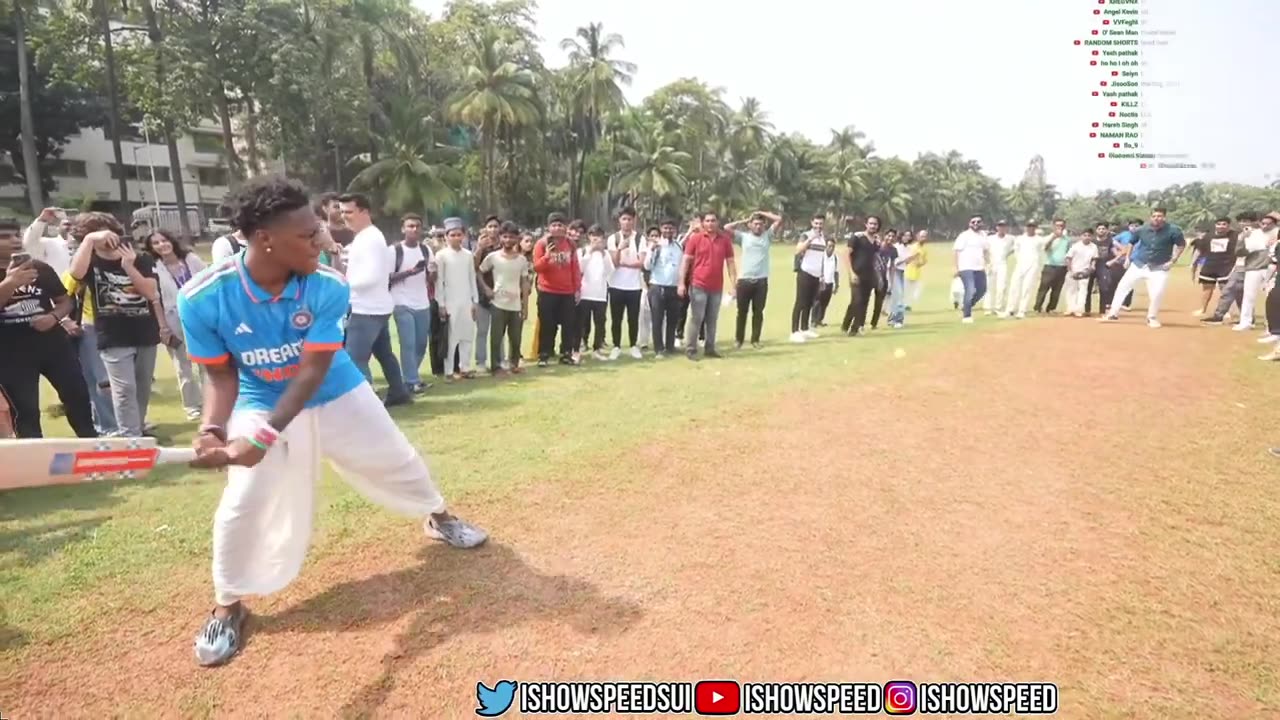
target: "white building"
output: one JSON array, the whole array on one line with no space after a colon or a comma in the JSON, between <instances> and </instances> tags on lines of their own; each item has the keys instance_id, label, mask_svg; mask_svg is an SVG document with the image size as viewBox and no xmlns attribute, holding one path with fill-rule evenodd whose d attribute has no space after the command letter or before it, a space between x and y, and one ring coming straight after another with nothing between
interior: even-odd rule
<instances>
[{"instance_id":1,"label":"white building","mask_svg":"<svg viewBox=\"0 0 1280 720\"><path fill-rule=\"evenodd\" d=\"M119 172L125 175L129 211L154 204L169 205L177 203L167 146L153 134L148 145L140 127L125 126L121 138L123 168L116 168L112 143L104 128L85 128L68 140L59 159L54 161L52 173L58 184L50 203L77 209L83 200L89 201L93 209L115 211L119 206ZM204 218L219 217L218 208L229 190L229 171L225 164L221 126L209 120L176 140L188 207L198 209ZM13 182L15 170L6 158L0 158L0 204L24 208L27 204L24 186Z\"/></svg>"}]
</instances>

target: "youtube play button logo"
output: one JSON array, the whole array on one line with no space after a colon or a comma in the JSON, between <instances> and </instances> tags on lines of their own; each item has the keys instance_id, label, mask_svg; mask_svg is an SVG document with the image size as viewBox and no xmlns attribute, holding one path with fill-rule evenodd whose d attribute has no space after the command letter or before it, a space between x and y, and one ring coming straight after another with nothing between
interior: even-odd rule
<instances>
[{"instance_id":1,"label":"youtube play button logo","mask_svg":"<svg viewBox=\"0 0 1280 720\"><path fill-rule=\"evenodd\" d=\"M729 680L708 681L698 681L694 689L696 712L701 715L733 715L739 713L741 702L741 692L739 684L735 681Z\"/></svg>"}]
</instances>

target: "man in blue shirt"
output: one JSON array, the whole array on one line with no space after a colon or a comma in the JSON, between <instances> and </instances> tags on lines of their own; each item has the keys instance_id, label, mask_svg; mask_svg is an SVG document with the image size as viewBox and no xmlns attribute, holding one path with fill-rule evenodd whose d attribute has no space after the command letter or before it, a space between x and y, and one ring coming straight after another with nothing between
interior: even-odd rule
<instances>
[{"instance_id":1,"label":"man in blue shirt","mask_svg":"<svg viewBox=\"0 0 1280 720\"><path fill-rule=\"evenodd\" d=\"M1116 297L1123 297L1130 293L1141 279L1146 281L1149 303L1147 311L1147 323L1149 327L1159 328L1158 312L1167 284L1170 270L1185 250L1186 241L1180 228L1166 221L1166 212L1164 208L1154 208L1148 223L1133 231L1133 242L1126 261L1126 271L1116 290ZM1101 320L1114 321L1118 319L1119 308L1113 306Z\"/></svg>"},{"instance_id":2,"label":"man in blue shirt","mask_svg":"<svg viewBox=\"0 0 1280 720\"><path fill-rule=\"evenodd\" d=\"M244 184L232 202L236 223L248 241L248 249L203 271L184 286L177 303L190 356L208 369L202 423L195 440L196 468L228 468L227 484L214 518L213 545L214 610L195 639L195 653L201 665L219 665L231 659L240 648L245 596L274 594L295 579L306 556L321 457L328 458L365 497L403 514L423 518L426 534L456 547L473 547L485 541L485 533L449 514L422 458L402 434L343 347L343 332L350 292L341 274L319 263L321 234L304 187L283 177L265 176Z\"/></svg>"},{"instance_id":3,"label":"man in blue shirt","mask_svg":"<svg viewBox=\"0 0 1280 720\"><path fill-rule=\"evenodd\" d=\"M663 358L678 347L675 345L677 334L681 331L680 318L683 302L677 292L680 268L683 261L683 247L676 239L676 221L671 219L662 220L657 241L648 244L642 254L644 269L650 273L648 297L650 309L652 341L657 358Z\"/></svg>"},{"instance_id":4,"label":"man in blue shirt","mask_svg":"<svg viewBox=\"0 0 1280 720\"><path fill-rule=\"evenodd\" d=\"M752 321L751 348L758 348L763 324L763 313L767 299L770 258L770 251L774 234L781 228L782 216L760 210L753 214L748 224L748 231L738 230L739 222L726 224L725 229L733 232L735 241L742 247L742 270L736 287L737 307L735 334L735 349L741 349L745 341L746 325L749 312Z\"/></svg>"}]
</instances>

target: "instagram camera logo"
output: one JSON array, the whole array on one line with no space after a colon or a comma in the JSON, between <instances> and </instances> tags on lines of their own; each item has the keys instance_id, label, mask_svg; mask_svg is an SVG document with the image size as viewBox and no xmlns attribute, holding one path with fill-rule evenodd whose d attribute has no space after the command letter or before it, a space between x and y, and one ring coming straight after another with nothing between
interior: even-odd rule
<instances>
[{"instance_id":1,"label":"instagram camera logo","mask_svg":"<svg viewBox=\"0 0 1280 720\"><path fill-rule=\"evenodd\" d=\"M915 684L910 681L891 681L884 684L884 700L885 712L890 715L913 715L917 709L917 690Z\"/></svg>"}]
</instances>

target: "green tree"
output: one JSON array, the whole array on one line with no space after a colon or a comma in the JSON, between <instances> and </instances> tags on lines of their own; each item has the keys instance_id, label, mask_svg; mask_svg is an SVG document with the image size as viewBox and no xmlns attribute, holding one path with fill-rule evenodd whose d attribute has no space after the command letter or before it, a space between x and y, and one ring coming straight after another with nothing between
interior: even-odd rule
<instances>
[{"instance_id":1,"label":"green tree","mask_svg":"<svg viewBox=\"0 0 1280 720\"><path fill-rule=\"evenodd\" d=\"M350 189L354 191L373 191L381 200L381 210L388 215L398 215L412 211L437 210L455 198L462 181L462 174L449 163L457 159L459 152L440 143L441 132L430 116L428 104L424 98L406 98L392 105L393 109L389 116L387 133L378 137L379 153L377 161L367 154L354 159L368 165L351 180Z\"/></svg>"},{"instance_id":2,"label":"green tree","mask_svg":"<svg viewBox=\"0 0 1280 720\"><path fill-rule=\"evenodd\" d=\"M604 35L602 23L592 23L578 28L574 37L562 40L561 46L569 55L576 111L575 133L580 152L578 165L579 177L572 184L570 198L571 213L577 214L582 204L583 174L587 153L594 151L599 141L605 117L625 106L626 102L622 89L622 85L630 85L637 66L629 62L610 57L613 52L624 47L624 41L619 34Z\"/></svg>"},{"instance_id":3,"label":"green tree","mask_svg":"<svg viewBox=\"0 0 1280 720\"><path fill-rule=\"evenodd\" d=\"M641 129L637 137L630 138L634 144L622 145L622 158L616 169L619 185L626 190L636 193L641 200L639 204L645 218L653 219L664 200L669 198L684 190L687 184L684 167L692 160L688 153L678 150L668 142L663 130L655 123L650 127Z\"/></svg>"}]
</instances>

